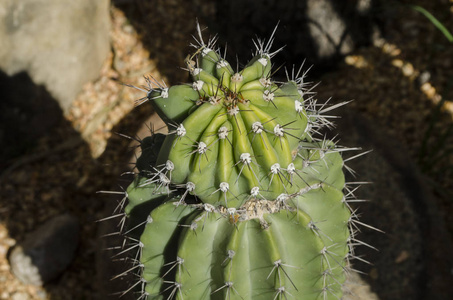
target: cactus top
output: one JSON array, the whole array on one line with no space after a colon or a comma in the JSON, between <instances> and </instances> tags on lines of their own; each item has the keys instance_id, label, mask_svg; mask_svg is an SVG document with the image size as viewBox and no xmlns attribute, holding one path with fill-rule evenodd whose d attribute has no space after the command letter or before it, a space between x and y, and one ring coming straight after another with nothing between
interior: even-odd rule
<instances>
[{"instance_id":1,"label":"cactus top","mask_svg":"<svg viewBox=\"0 0 453 300\"><path fill-rule=\"evenodd\" d=\"M355 242L353 218L347 203L347 196L340 191L345 187L341 151L352 150L336 146L334 142L313 137L321 127L330 125L329 117L322 114L338 106L318 106L304 85L304 75L287 75L287 81L279 82L271 79L271 59L277 52L269 52L272 39L266 44L258 39L256 54L242 70L234 70L213 46L212 40L207 43L199 42L195 54L186 58L186 66L192 78L192 83L169 87L150 78L147 96L139 101L149 100L170 129L167 136L156 134L144 139L141 144L142 153L136 165L140 172L126 192L128 203L124 213L129 217L128 232L134 235L129 239L140 242L121 252L138 249L133 261L139 280L132 288L142 289L138 299L320 299L340 299L350 250Z\"/></svg>"},{"instance_id":2,"label":"cactus top","mask_svg":"<svg viewBox=\"0 0 453 300\"><path fill-rule=\"evenodd\" d=\"M311 162L319 160L329 149L333 149L334 145L325 144L323 148L303 147L303 141L312 141L311 133L320 123L314 104L310 105L304 97L304 88L303 77L294 76L283 83L274 82L271 78L271 58L276 52L270 53L264 43L258 42L256 54L243 69L235 72L229 63L215 50L204 44L199 47L195 54L186 58L186 66L193 80L191 84L176 85L169 88L162 84L154 82L157 87L152 87L150 80L147 97L152 103L158 113L170 128L170 133L166 138L157 160L157 166L141 172L148 172L148 182L160 182L159 187L169 191L171 187L187 191L182 195L193 194L204 203L215 205L223 205L228 208L238 208L251 198L273 200L285 199L307 187L309 179L303 179L300 174ZM307 107L314 108L308 112Z\"/></svg>"}]
</instances>

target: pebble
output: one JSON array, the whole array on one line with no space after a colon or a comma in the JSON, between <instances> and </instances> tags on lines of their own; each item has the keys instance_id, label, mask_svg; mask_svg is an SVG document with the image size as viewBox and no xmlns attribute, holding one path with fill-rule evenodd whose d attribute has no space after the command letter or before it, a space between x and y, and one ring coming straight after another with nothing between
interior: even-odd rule
<instances>
[{"instance_id":1,"label":"pebble","mask_svg":"<svg viewBox=\"0 0 453 300\"><path fill-rule=\"evenodd\" d=\"M28 294L20 292L16 293L14 293L11 298L11 300L29 300L30 298Z\"/></svg>"},{"instance_id":2,"label":"pebble","mask_svg":"<svg viewBox=\"0 0 453 300\"><path fill-rule=\"evenodd\" d=\"M23 242L19 244L12 249L9 261L12 273L21 281L26 284L40 286L58 277L67 267L71 262L74 256L78 241L79 223L77 218L68 214L64 214L51 219L26 236Z\"/></svg>"},{"instance_id":3,"label":"pebble","mask_svg":"<svg viewBox=\"0 0 453 300\"><path fill-rule=\"evenodd\" d=\"M45 290L38 290L36 293L37 297L40 299L47 299L48 297L48 296Z\"/></svg>"}]
</instances>

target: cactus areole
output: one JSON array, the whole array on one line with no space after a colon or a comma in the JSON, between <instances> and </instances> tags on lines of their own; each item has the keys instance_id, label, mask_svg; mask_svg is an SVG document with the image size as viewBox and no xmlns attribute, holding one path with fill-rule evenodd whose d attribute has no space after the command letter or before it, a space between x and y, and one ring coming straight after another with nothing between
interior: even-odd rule
<instances>
[{"instance_id":1,"label":"cactus areole","mask_svg":"<svg viewBox=\"0 0 453 300\"><path fill-rule=\"evenodd\" d=\"M128 239L137 242L130 248L137 251L133 258L134 265L131 269L139 280L129 289L140 299L183 299L187 300L216 299L340 299L354 239L351 224L352 214L343 191L345 184L341 152L345 150L331 141L316 137L320 128L331 125L329 117L323 114L333 108L318 104L297 70L288 73L286 83L271 80L272 58L279 50L270 53L273 35L268 42L256 40L256 54L244 68L236 70L225 60L214 46L214 39L204 44L200 29L195 52L185 60L192 79L191 83L167 87L164 83L148 78L147 96L140 102L149 101L170 129L157 152L151 136L143 140L141 146L142 153L137 163L138 174L127 190L128 204L124 209L129 221L129 233L137 237Z\"/></svg>"}]
</instances>

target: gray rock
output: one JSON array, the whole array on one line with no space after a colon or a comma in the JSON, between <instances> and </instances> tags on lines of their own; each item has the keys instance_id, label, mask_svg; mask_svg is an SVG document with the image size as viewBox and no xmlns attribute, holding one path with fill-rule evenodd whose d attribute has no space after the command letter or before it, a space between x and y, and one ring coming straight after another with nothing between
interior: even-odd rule
<instances>
[{"instance_id":1,"label":"gray rock","mask_svg":"<svg viewBox=\"0 0 453 300\"><path fill-rule=\"evenodd\" d=\"M274 58L274 64L278 66L284 63L290 67L292 63L300 63L300 58L307 58L308 64L316 64L318 71L336 61L342 56L359 47L371 43L374 33L378 33L377 26L373 18L374 0L337 1L333 0L289 0L285 1L277 0L256 1L252 0L223 0L218 2L218 21L218 25L210 23L210 28L219 32L221 40L227 41L229 53L250 53L250 37L268 38L276 25L280 23L275 36L274 50L286 45L285 50Z\"/></svg>"},{"instance_id":2,"label":"gray rock","mask_svg":"<svg viewBox=\"0 0 453 300\"><path fill-rule=\"evenodd\" d=\"M365 282L360 278L359 274L350 272L347 277L347 279L343 287L343 292L344 294L342 300L379 300L377 295L371 291L371 287Z\"/></svg>"},{"instance_id":3,"label":"gray rock","mask_svg":"<svg viewBox=\"0 0 453 300\"><path fill-rule=\"evenodd\" d=\"M78 243L79 222L77 218L68 214L55 217L45 223L32 232L27 235L23 242L13 248L9 257L10 266L13 274L25 284L41 285L54 279L64 271L71 262L74 256Z\"/></svg>"},{"instance_id":4,"label":"gray rock","mask_svg":"<svg viewBox=\"0 0 453 300\"><path fill-rule=\"evenodd\" d=\"M86 0L75 1L43 0L2 0L0 4L0 70L11 76L23 71L27 72L36 85L44 85L54 98L58 100L63 110L67 110L70 104L85 83L96 78L109 50L109 0L90 1Z\"/></svg>"},{"instance_id":5,"label":"gray rock","mask_svg":"<svg viewBox=\"0 0 453 300\"><path fill-rule=\"evenodd\" d=\"M21 72L12 76L8 76L0 70L0 89L2 94L0 104L0 143L2 146L0 149L0 169L12 159L27 153L31 153L31 149L35 146L37 141L44 135L48 134L52 129L59 125L61 126L63 118L62 111L58 103L48 92L45 87L36 85L26 73Z\"/></svg>"},{"instance_id":6,"label":"gray rock","mask_svg":"<svg viewBox=\"0 0 453 300\"><path fill-rule=\"evenodd\" d=\"M28 294L19 292L18 293L14 293L11 298L11 300L29 300L30 298L30 296Z\"/></svg>"}]
</instances>

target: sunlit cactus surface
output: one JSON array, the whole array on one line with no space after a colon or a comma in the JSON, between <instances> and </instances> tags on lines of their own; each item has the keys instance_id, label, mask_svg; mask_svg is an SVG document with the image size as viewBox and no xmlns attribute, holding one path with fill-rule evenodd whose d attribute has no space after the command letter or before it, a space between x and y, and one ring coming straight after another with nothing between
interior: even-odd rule
<instances>
[{"instance_id":1,"label":"sunlit cactus surface","mask_svg":"<svg viewBox=\"0 0 453 300\"><path fill-rule=\"evenodd\" d=\"M332 127L330 111L340 105L319 104L306 82L302 67L286 71L286 81L273 80L272 58L282 49L271 50L275 30L269 40L255 40L255 55L243 69L229 64L222 51L215 47L215 37L204 43L199 27L194 52L186 58L186 67L192 82L169 87L163 82L147 77L148 86L140 89L147 94L138 103L149 102L168 126L168 135L155 134L141 140L141 154L136 163L138 173L125 193L129 202L124 209L128 222L124 230L127 237L123 252L129 254L132 265L129 270L137 280L127 292L136 295L136 299L264 299L341 299L354 245L358 243L354 235L356 225L360 223L348 205L350 187L344 182L342 151L350 150L322 137L320 129Z\"/></svg>"}]
</instances>

